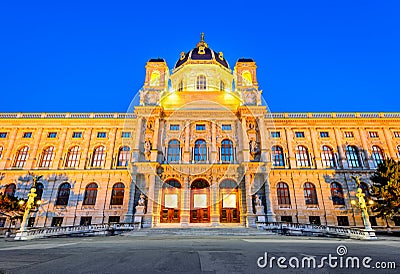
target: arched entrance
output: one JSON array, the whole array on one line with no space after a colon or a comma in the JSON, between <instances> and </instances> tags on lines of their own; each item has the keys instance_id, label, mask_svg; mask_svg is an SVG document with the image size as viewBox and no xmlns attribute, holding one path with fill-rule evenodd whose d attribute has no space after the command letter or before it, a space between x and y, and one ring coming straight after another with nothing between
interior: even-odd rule
<instances>
[{"instance_id":1,"label":"arched entrance","mask_svg":"<svg viewBox=\"0 0 400 274\"><path fill-rule=\"evenodd\" d=\"M238 186L235 181L227 179L221 182L220 185L220 197L219 201L220 207L220 223L239 223L240 221L239 201Z\"/></svg>"},{"instance_id":2,"label":"arched entrance","mask_svg":"<svg viewBox=\"0 0 400 274\"><path fill-rule=\"evenodd\" d=\"M196 179L191 185L191 192L190 205L191 211L190 218L190 222L195 223L205 223L210 222L210 195L209 184L206 180L202 179Z\"/></svg>"},{"instance_id":3,"label":"arched entrance","mask_svg":"<svg viewBox=\"0 0 400 274\"><path fill-rule=\"evenodd\" d=\"M180 201L181 185L178 181L173 179L174 180L169 180L164 183L162 189L161 206L160 223L180 223Z\"/></svg>"}]
</instances>

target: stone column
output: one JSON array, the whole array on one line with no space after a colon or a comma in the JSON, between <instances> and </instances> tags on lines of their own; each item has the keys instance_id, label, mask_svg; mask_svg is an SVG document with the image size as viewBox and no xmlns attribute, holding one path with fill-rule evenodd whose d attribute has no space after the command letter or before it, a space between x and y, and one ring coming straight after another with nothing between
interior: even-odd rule
<instances>
[{"instance_id":1,"label":"stone column","mask_svg":"<svg viewBox=\"0 0 400 274\"><path fill-rule=\"evenodd\" d=\"M64 147L66 139L67 133L68 133L68 129L64 129L61 134L58 148L56 151L55 157L54 158L53 167L58 168L62 168L65 160L63 156L64 152Z\"/></svg>"},{"instance_id":2,"label":"stone column","mask_svg":"<svg viewBox=\"0 0 400 274\"><path fill-rule=\"evenodd\" d=\"M29 152L29 156L26 164L26 168L28 169L32 169L37 165L36 162L41 156L41 152L38 153L38 150L40 142L42 136L43 128L39 128L36 134L37 135L37 139L35 139L35 142L33 147Z\"/></svg>"},{"instance_id":3,"label":"stone column","mask_svg":"<svg viewBox=\"0 0 400 274\"><path fill-rule=\"evenodd\" d=\"M266 174L264 178L265 186L265 195L267 214L267 222L276 222L276 216L273 209L272 201L271 196L270 187L268 179L268 174Z\"/></svg>"},{"instance_id":4,"label":"stone column","mask_svg":"<svg viewBox=\"0 0 400 274\"><path fill-rule=\"evenodd\" d=\"M220 216L219 209L218 188L218 183L217 178L218 177L214 176L212 178L212 183L210 188L211 192L210 194L211 198L210 211L211 209L211 222L212 226L219 226L219 220Z\"/></svg>"},{"instance_id":5,"label":"stone column","mask_svg":"<svg viewBox=\"0 0 400 274\"><path fill-rule=\"evenodd\" d=\"M266 135L267 135L267 132L265 131L264 118L260 117L256 119L258 120L257 121L260 132L261 144L260 149L261 147L261 157L260 161L262 162L266 162L268 160L267 153L268 147Z\"/></svg>"},{"instance_id":6,"label":"stone column","mask_svg":"<svg viewBox=\"0 0 400 274\"><path fill-rule=\"evenodd\" d=\"M243 146L243 152L242 150L243 157L243 161L245 162L249 162L249 152L250 154L249 147L249 140L247 134L247 130L246 119L243 117L241 121L242 142Z\"/></svg>"},{"instance_id":7,"label":"stone column","mask_svg":"<svg viewBox=\"0 0 400 274\"><path fill-rule=\"evenodd\" d=\"M364 157L364 166L367 168L372 168L375 166L373 160L369 156L368 151L368 147L366 138L366 134L365 129L361 128L359 128L359 132L362 144L362 146Z\"/></svg>"},{"instance_id":8,"label":"stone column","mask_svg":"<svg viewBox=\"0 0 400 274\"><path fill-rule=\"evenodd\" d=\"M132 154L132 162L136 162L140 161L140 142L142 131L142 127L143 119L142 117L138 117L137 120L136 132L134 141L132 149L133 153Z\"/></svg>"},{"instance_id":9,"label":"stone column","mask_svg":"<svg viewBox=\"0 0 400 274\"><path fill-rule=\"evenodd\" d=\"M148 192L146 193L147 199L147 210L145 216L144 215L143 227L152 227L153 221L153 208L155 205L155 200L154 202L155 197L154 193L155 181L155 175L151 174L145 176Z\"/></svg>"},{"instance_id":10,"label":"stone column","mask_svg":"<svg viewBox=\"0 0 400 274\"><path fill-rule=\"evenodd\" d=\"M158 154L159 138L160 118L155 118L154 130L153 139L153 143L151 153L151 161L157 161Z\"/></svg>"},{"instance_id":11,"label":"stone column","mask_svg":"<svg viewBox=\"0 0 400 274\"><path fill-rule=\"evenodd\" d=\"M119 129L115 128L110 132L109 146L107 149L107 153L105 163L105 169L112 169L113 167L113 159L115 146L116 136L118 130ZM115 158L114 160L116 160Z\"/></svg>"},{"instance_id":12,"label":"stone column","mask_svg":"<svg viewBox=\"0 0 400 274\"><path fill-rule=\"evenodd\" d=\"M181 221L181 226L188 226L190 218L190 184L189 177L185 177L183 184L183 187L181 195L181 217L180 215Z\"/></svg>"},{"instance_id":13,"label":"stone column","mask_svg":"<svg viewBox=\"0 0 400 274\"><path fill-rule=\"evenodd\" d=\"M253 212L252 189L251 185L252 183L250 174L246 174L245 177L246 198L247 211L246 214L246 227L256 227L256 217L254 213Z\"/></svg>"},{"instance_id":14,"label":"stone column","mask_svg":"<svg viewBox=\"0 0 400 274\"><path fill-rule=\"evenodd\" d=\"M289 169L290 168L295 168L296 166L296 161L295 156L292 145L293 136L291 130L292 129L286 129L285 127L286 142L288 150Z\"/></svg>"},{"instance_id":15,"label":"stone column","mask_svg":"<svg viewBox=\"0 0 400 274\"><path fill-rule=\"evenodd\" d=\"M191 154L190 145L190 124L188 121L185 126L185 141L184 146L183 159L183 163L190 163L191 159L190 158Z\"/></svg>"},{"instance_id":16,"label":"stone column","mask_svg":"<svg viewBox=\"0 0 400 274\"><path fill-rule=\"evenodd\" d=\"M388 149L390 158L395 159L398 157L397 154L394 149L393 146L391 135L391 132L387 129L389 128L384 127L383 129L385 140L387 144Z\"/></svg>"},{"instance_id":17,"label":"stone column","mask_svg":"<svg viewBox=\"0 0 400 274\"><path fill-rule=\"evenodd\" d=\"M129 199L127 211L125 217L125 222L133 222L133 218L134 202L136 187L136 174L132 174L132 179L130 185Z\"/></svg>"},{"instance_id":18,"label":"stone column","mask_svg":"<svg viewBox=\"0 0 400 274\"><path fill-rule=\"evenodd\" d=\"M215 163L218 162L219 158L218 160L217 143L217 134L216 125L215 121L212 121L211 124L211 150L210 161L211 163Z\"/></svg>"},{"instance_id":19,"label":"stone column","mask_svg":"<svg viewBox=\"0 0 400 274\"><path fill-rule=\"evenodd\" d=\"M313 149L313 151L315 162L314 161L316 169L321 169L322 167L322 161L320 153L320 150L317 145L315 133L316 133L316 129L315 128L311 128L309 129L312 143Z\"/></svg>"},{"instance_id":20,"label":"stone column","mask_svg":"<svg viewBox=\"0 0 400 274\"><path fill-rule=\"evenodd\" d=\"M91 156L91 152L88 150L90 149L92 133L93 129L91 128L85 132L85 134L84 139L88 141L84 142L86 143L86 145L81 153L80 157L79 168L80 169L84 169L90 166Z\"/></svg>"},{"instance_id":21,"label":"stone column","mask_svg":"<svg viewBox=\"0 0 400 274\"><path fill-rule=\"evenodd\" d=\"M339 164L341 164L344 169L348 169L348 163L346 158L345 153L343 149L343 145L341 139L341 132L338 128L334 128L335 137L337 145L339 156Z\"/></svg>"},{"instance_id":22,"label":"stone column","mask_svg":"<svg viewBox=\"0 0 400 274\"><path fill-rule=\"evenodd\" d=\"M12 161L14 160L12 157L12 153L16 154L15 153L14 148L14 144L18 133L19 131L17 128L10 133L8 145L7 147L4 155L0 161L0 169L10 168L9 167L13 165Z\"/></svg>"}]
</instances>

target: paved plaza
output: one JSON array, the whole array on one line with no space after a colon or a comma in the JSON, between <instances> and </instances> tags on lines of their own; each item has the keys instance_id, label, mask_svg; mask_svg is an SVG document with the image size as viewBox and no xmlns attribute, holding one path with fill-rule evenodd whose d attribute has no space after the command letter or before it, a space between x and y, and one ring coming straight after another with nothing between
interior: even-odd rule
<instances>
[{"instance_id":1,"label":"paved plaza","mask_svg":"<svg viewBox=\"0 0 400 274\"><path fill-rule=\"evenodd\" d=\"M400 238L392 237L381 237L376 241L366 241L339 239L296 237L287 237L276 235L256 233L232 233L225 235L221 233L202 233L198 236L179 233L168 233L161 231L154 233L142 231L124 235L105 237L85 237L44 239L28 241L14 241L10 239L0 239L0 273L307 273L311 272L326 273L398 273L400 266ZM346 258L359 256L360 268L352 268L351 262L346 266ZM336 267L331 267L328 260L321 262L321 258L329 255L338 257ZM316 268L309 267L308 260L304 260L305 264L302 268L302 261L304 257L316 259ZM287 265L286 269L277 266L277 257L286 257L286 261L280 266ZM362 259L368 256L372 259L368 264L370 269L363 267ZM376 262L396 269L377 269ZM293 256L299 259L299 268L296 268L296 258L289 261ZM266 252L268 261L272 266L264 265ZM342 258L342 267L340 267L340 258ZM271 263L271 257L276 257ZM395 266L389 264L395 262Z\"/></svg>"}]
</instances>

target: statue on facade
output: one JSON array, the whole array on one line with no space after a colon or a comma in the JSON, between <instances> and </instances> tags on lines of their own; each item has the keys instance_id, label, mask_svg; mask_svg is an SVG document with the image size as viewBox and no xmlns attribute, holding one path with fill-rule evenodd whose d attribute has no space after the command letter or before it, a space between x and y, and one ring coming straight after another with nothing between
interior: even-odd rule
<instances>
[{"instance_id":1,"label":"statue on facade","mask_svg":"<svg viewBox=\"0 0 400 274\"><path fill-rule=\"evenodd\" d=\"M250 152L254 157L254 155L259 153L260 152L258 143L254 140L251 140L249 144L250 146Z\"/></svg>"},{"instance_id":2,"label":"statue on facade","mask_svg":"<svg viewBox=\"0 0 400 274\"><path fill-rule=\"evenodd\" d=\"M255 206L262 206L262 200L260 199L259 195L255 195Z\"/></svg>"},{"instance_id":3,"label":"statue on facade","mask_svg":"<svg viewBox=\"0 0 400 274\"><path fill-rule=\"evenodd\" d=\"M145 206L145 196L142 192L140 195L140 197L138 202L138 206Z\"/></svg>"},{"instance_id":4,"label":"statue on facade","mask_svg":"<svg viewBox=\"0 0 400 274\"><path fill-rule=\"evenodd\" d=\"M152 145L150 141L151 140L145 140L144 147L144 153L147 158L149 158L151 153Z\"/></svg>"}]
</instances>

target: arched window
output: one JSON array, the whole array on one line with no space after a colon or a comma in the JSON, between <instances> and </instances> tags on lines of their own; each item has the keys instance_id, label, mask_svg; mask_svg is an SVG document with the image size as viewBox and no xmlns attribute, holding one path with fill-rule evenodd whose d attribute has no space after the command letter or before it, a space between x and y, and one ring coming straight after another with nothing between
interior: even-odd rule
<instances>
[{"instance_id":1,"label":"arched window","mask_svg":"<svg viewBox=\"0 0 400 274\"><path fill-rule=\"evenodd\" d=\"M383 162L384 158L384 154L382 149L378 146L374 145L373 147L372 145L372 157L376 166Z\"/></svg>"},{"instance_id":2,"label":"arched window","mask_svg":"<svg viewBox=\"0 0 400 274\"><path fill-rule=\"evenodd\" d=\"M316 190L315 185L309 182L306 182L304 185L304 192L305 204L308 205L318 205L318 201L317 194Z\"/></svg>"},{"instance_id":3,"label":"arched window","mask_svg":"<svg viewBox=\"0 0 400 274\"><path fill-rule=\"evenodd\" d=\"M28 156L29 147L26 146L22 146L17 152L13 166L14 167L19 168L23 168L26 163Z\"/></svg>"},{"instance_id":4,"label":"arched window","mask_svg":"<svg viewBox=\"0 0 400 274\"><path fill-rule=\"evenodd\" d=\"M207 159L207 150L206 141L201 139L195 142L194 153L194 161L197 162L205 162Z\"/></svg>"},{"instance_id":5,"label":"arched window","mask_svg":"<svg viewBox=\"0 0 400 274\"><path fill-rule=\"evenodd\" d=\"M10 183L12 184L7 185L4 191L4 195L6 196L13 197L15 196L16 189L16 185L14 183Z\"/></svg>"},{"instance_id":6,"label":"arched window","mask_svg":"<svg viewBox=\"0 0 400 274\"><path fill-rule=\"evenodd\" d=\"M252 76L250 72L248 71L243 71L242 74L242 84L245 86L251 86L253 81L252 80Z\"/></svg>"},{"instance_id":7,"label":"arched window","mask_svg":"<svg viewBox=\"0 0 400 274\"><path fill-rule=\"evenodd\" d=\"M104 146L99 146L94 149L92 160L92 167L102 167L104 163L105 159L105 150Z\"/></svg>"},{"instance_id":8,"label":"arched window","mask_svg":"<svg viewBox=\"0 0 400 274\"><path fill-rule=\"evenodd\" d=\"M64 206L68 205L68 202L70 194L70 190L71 186L69 183L65 182L66 183L61 184L58 190L57 198L56 203L56 205L64 205Z\"/></svg>"},{"instance_id":9,"label":"arched window","mask_svg":"<svg viewBox=\"0 0 400 274\"><path fill-rule=\"evenodd\" d=\"M128 146L124 146L119 149L117 165L119 167L124 167L128 166L130 159L130 147Z\"/></svg>"},{"instance_id":10,"label":"arched window","mask_svg":"<svg viewBox=\"0 0 400 274\"><path fill-rule=\"evenodd\" d=\"M225 84L221 79L220 84L219 88L221 90L219 91L224 91L225 89Z\"/></svg>"},{"instance_id":11,"label":"arched window","mask_svg":"<svg viewBox=\"0 0 400 274\"><path fill-rule=\"evenodd\" d=\"M233 144L231 140L226 139L221 142L221 161L225 163L229 163L233 162Z\"/></svg>"},{"instance_id":12,"label":"arched window","mask_svg":"<svg viewBox=\"0 0 400 274\"><path fill-rule=\"evenodd\" d=\"M290 198L290 194L288 184L287 184L283 182L279 182L277 185L277 190L278 204L281 205L290 205L291 203Z\"/></svg>"},{"instance_id":13,"label":"arched window","mask_svg":"<svg viewBox=\"0 0 400 274\"><path fill-rule=\"evenodd\" d=\"M333 204L334 205L345 205L343 190L342 186L340 183L334 182L330 184L331 193Z\"/></svg>"},{"instance_id":14,"label":"arched window","mask_svg":"<svg viewBox=\"0 0 400 274\"><path fill-rule=\"evenodd\" d=\"M180 160L180 142L177 140L170 140L168 144L167 159L168 162L179 162Z\"/></svg>"},{"instance_id":15,"label":"arched window","mask_svg":"<svg viewBox=\"0 0 400 274\"><path fill-rule=\"evenodd\" d=\"M198 77L197 75L196 84L196 89L199 90L206 90L207 85L206 82L206 77L203 75L199 75Z\"/></svg>"},{"instance_id":16,"label":"arched window","mask_svg":"<svg viewBox=\"0 0 400 274\"><path fill-rule=\"evenodd\" d=\"M183 81L180 81L178 85L178 87L177 91L183 91Z\"/></svg>"},{"instance_id":17,"label":"arched window","mask_svg":"<svg viewBox=\"0 0 400 274\"><path fill-rule=\"evenodd\" d=\"M363 182L360 183L360 188L362 189L362 193L365 194L365 198L369 198L370 196L369 188L367 184Z\"/></svg>"},{"instance_id":18,"label":"arched window","mask_svg":"<svg viewBox=\"0 0 400 274\"><path fill-rule=\"evenodd\" d=\"M78 167L79 163L79 157L80 159L79 150L79 146L73 146L68 150L65 165L65 167L70 168L74 168Z\"/></svg>"},{"instance_id":19,"label":"arched window","mask_svg":"<svg viewBox=\"0 0 400 274\"><path fill-rule=\"evenodd\" d=\"M296 151L296 156L297 166L300 167L309 167L310 165L308 150L305 146L299 145L301 146L297 146Z\"/></svg>"},{"instance_id":20,"label":"arched window","mask_svg":"<svg viewBox=\"0 0 400 274\"><path fill-rule=\"evenodd\" d=\"M44 168L48 168L51 166L54 154L54 147L52 146L48 146L50 147L45 148L42 153L41 161L39 165L39 167Z\"/></svg>"},{"instance_id":21,"label":"arched window","mask_svg":"<svg viewBox=\"0 0 400 274\"><path fill-rule=\"evenodd\" d=\"M322 158L322 162L324 166L329 168L333 168L336 166L335 161L333 150L333 149L328 146L324 145L323 147L322 145L322 152L321 154Z\"/></svg>"},{"instance_id":22,"label":"arched window","mask_svg":"<svg viewBox=\"0 0 400 274\"><path fill-rule=\"evenodd\" d=\"M36 198L37 200L41 200L42 198L43 193L44 189L44 185L41 183L37 183L36 186L36 194L37 194Z\"/></svg>"},{"instance_id":23,"label":"arched window","mask_svg":"<svg viewBox=\"0 0 400 274\"><path fill-rule=\"evenodd\" d=\"M2 156L3 148L4 147L0 146L0 159Z\"/></svg>"},{"instance_id":24,"label":"arched window","mask_svg":"<svg viewBox=\"0 0 400 274\"><path fill-rule=\"evenodd\" d=\"M113 205L123 205L124 195L124 187L125 187L123 183L117 183L113 185L112 191L110 204Z\"/></svg>"},{"instance_id":25,"label":"arched window","mask_svg":"<svg viewBox=\"0 0 400 274\"><path fill-rule=\"evenodd\" d=\"M86 186L84 196L83 205L95 205L96 201L98 186L96 183L91 183Z\"/></svg>"},{"instance_id":26,"label":"arched window","mask_svg":"<svg viewBox=\"0 0 400 274\"><path fill-rule=\"evenodd\" d=\"M349 166L353 168L357 168L361 166L361 165L358 153L358 149L354 146L348 146L346 151L346 155Z\"/></svg>"},{"instance_id":27,"label":"arched window","mask_svg":"<svg viewBox=\"0 0 400 274\"><path fill-rule=\"evenodd\" d=\"M284 159L283 150L281 146L273 146L272 149L272 160L273 166L277 166L282 167L286 164L284 164Z\"/></svg>"},{"instance_id":28,"label":"arched window","mask_svg":"<svg viewBox=\"0 0 400 274\"><path fill-rule=\"evenodd\" d=\"M158 71L154 71L151 73L150 80L150 85L152 86L156 86L160 85L160 72Z\"/></svg>"}]
</instances>

